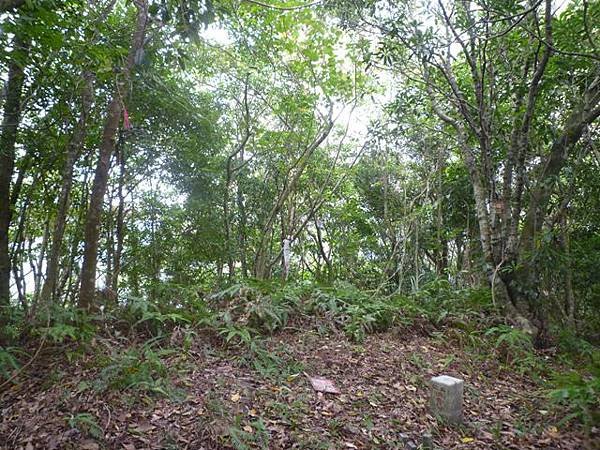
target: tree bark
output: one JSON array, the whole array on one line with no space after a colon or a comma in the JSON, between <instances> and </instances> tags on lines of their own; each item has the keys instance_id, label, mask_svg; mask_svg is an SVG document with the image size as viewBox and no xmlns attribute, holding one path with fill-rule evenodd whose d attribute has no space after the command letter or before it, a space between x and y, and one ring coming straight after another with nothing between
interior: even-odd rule
<instances>
[{"instance_id":1,"label":"tree bark","mask_svg":"<svg viewBox=\"0 0 600 450\"><path fill-rule=\"evenodd\" d=\"M247 250L247 235L246 237L247 219L244 201L244 197L240 178L238 178L237 187L237 198L236 198L239 220L239 247L242 278L248 278L248 268L246 252ZM240 165L244 163L244 150L242 149L239 156Z\"/></svg>"},{"instance_id":2,"label":"tree bark","mask_svg":"<svg viewBox=\"0 0 600 450\"><path fill-rule=\"evenodd\" d=\"M116 230L115 229L116 239L116 247L114 255L112 280L110 286L115 295L117 294L121 269L121 260L124 243L124 227L125 205L125 198L123 190L124 189L126 170L126 163L124 147L122 145L119 150L119 163L120 169L118 190L117 194L119 203L118 204Z\"/></svg>"},{"instance_id":3,"label":"tree bark","mask_svg":"<svg viewBox=\"0 0 600 450\"><path fill-rule=\"evenodd\" d=\"M30 39L20 35L16 35L13 41L13 48L8 74L7 95L4 108L2 127L0 138L0 308L10 306L10 282L11 264L9 250L9 231L12 213L11 204L10 186L15 162L15 147L19 123L21 119L22 91L25 78L24 69L21 56L28 53Z\"/></svg>"},{"instance_id":4,"label":"tree bark","mask_svg":"<svg viewBox=\"0 0 600 450\"><path fill-rule=\"evenodd\" d=\"M91 107L93 92L93 81L91 73L87 72L83 74L84 84L81 97L81 110L79 119L68 147L62 175L61 189L58 200L58 208L53 231L50 251L46 269L46 276L42 290L41 297L42 301L53 301L55 298L58 273L58 267L61 251L70 199L70 195L73 182L73 174L74 166L83 149L87 132L87 122Z\"/></svg>"},{"instance_id":5,"label":"tree bark","mask_svg":"<svg viewBox=\"0 0 600 450\"><path fill-rule=\"evenodd\" d=\"M96 167L88 211L86 217L84 232L84 249L81 276L81 284L79 292L79 307L89 310L94 306L97 262L101 219L104 197L107 187L110 161L116 145L116 138L123 106L128 88L128 82L130 78L130 73L134 65L136 56L143 47L148 15L148 5L147 0L136 0L137 14L136 25L127 59L121 73L121 79L116 82L115 91L109 105L100 146L99 156Z\"/></svg>"}]
</instances>

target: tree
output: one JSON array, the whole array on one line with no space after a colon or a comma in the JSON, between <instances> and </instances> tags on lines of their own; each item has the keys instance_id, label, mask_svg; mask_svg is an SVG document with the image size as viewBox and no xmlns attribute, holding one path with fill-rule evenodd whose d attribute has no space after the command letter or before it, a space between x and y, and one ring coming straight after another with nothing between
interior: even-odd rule
<instances>
[{"instance_id":1,"label":"tree","mask_svg":"<svg viewBox=\"0 0 600 450\"><path fill-rule=\"evenodd\" d=\"M108 108L102 136L88 210L86 215L83 260L81 274L81 284L79 292L79 306L86 309L93 308L96 288L96 271L100 230L100 221L104 197L106 191L111 158L115 149L117 133L122 114L126 118L125 102L127 97L132 70L143 49L144 42L148 20L148 4L146 0L137 0L135 4L137 11L137 18L130 48L125 62L119 73L119 77L115 84L113 93Z\"/></svg>"},{"instance_id":2,"label":"tree","mask_svg":"<svg viewBox=\"0 0 600 450\"><path fill-rule=\"evenodd\" d=\"M432 110L453 132L472 185L485 273L491 284L499 283L499 299L524 328L537 335L540 344L546 340L547 326L544 305L537 287L534 252L548 212L548 203L555 186L555 181L586 129L600 114L600 74L594 47L582 53L559 50L569 42L555 39L555 29L580 29L579 41L585 41L587 27L581 27L583 12L579 6L572 6L571 14L556 18L549 0L526 7L519 5L490 5L474 1L445 3L440 2L431 9L431 26L414 19L408 6L398 6L393 17L380 18L376 24L384 36L380 56L389 65L404 64L402 74L418 81L429 99ZM575 80L571 87L577 90L576 96L558 88L570 108L550 107L542 101L558 85L563 85L569 78ZM543 130L552 118L560 117L560 132L553 136ZM562 61L575 61L577 76L563 65Z\"/></svg>"},{"instance_id":3,"label":"tree","mask_svg":"<svg viewBox=\"0 0 600 450\"><path fill-rule=\"evenodd\" d=\"M22 92L25 79L24 67L27 61L30 37L17 32L13 40L13 49L11 53L7 86L7 95L4 107L2 126L0 137L0 307L6 308L10 303L10 288L11 266L9 247L9 231L12 214L11 182L15 161L15 146L17 139L17 133L21 117L22 101Z\"/></svg>"}]
</instances>

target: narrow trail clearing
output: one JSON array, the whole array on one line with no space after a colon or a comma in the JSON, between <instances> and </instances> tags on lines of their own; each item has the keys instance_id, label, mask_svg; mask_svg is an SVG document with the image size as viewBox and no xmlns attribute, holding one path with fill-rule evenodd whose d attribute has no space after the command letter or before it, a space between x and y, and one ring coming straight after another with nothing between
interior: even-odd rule
<instances>
[{"instance_id":1,"label":"narrow trail clearing","mask_svg":"<svg viewBox=\"0 0 600 450\"><path fill-rule=\"evenodd\" d=\"M98 338L94 342L95 353L75 357L56 348L47 350L31 371L31 378L3 393L0 398L0 441L3 449L219 449L223 448L384 449L404 448L402 432L418 443L424 433L432 432L435 448L507 448L522 449L537 448L570 449L593 448L594 436L586 440L581 429L554 427L561 418L544 409L544 392L530 378L491 360L479 360L459 349L449 352L452 347L442 333L426 336L397 329L370 336L360 345L351 342L342 334L319 335L316 331L288 330L267 339L253 352L241 347L225 347L211 335L196 335L187 351L164 352L145 382L139 381L128 388L103 388L102 381L109 371L119 371L126 377L150 369L144 364L117 367L101 364L108 354L117 352L126 355L131 351L116 341ZM465 426L453 429L440 425L428 412L428 380L442 372L465 379ZM340 395L315 393L306 375L326 377L339 389ZM175 331L170 344L176 349L178 336ZM146 363L151 365L152 357L144 353ZM57 357L59 352L73 360Z\"/></svg>"}]
</instances>

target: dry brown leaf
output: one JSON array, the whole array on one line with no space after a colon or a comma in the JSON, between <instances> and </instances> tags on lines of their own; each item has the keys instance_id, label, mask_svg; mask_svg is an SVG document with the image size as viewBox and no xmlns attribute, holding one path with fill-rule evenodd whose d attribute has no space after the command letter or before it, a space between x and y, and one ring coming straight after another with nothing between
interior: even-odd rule
<instances>
[{"instance_id":1,"label":"dry brown leaf","mask_svg":"<svg viewBox=\"0 0 600 450\"><path fill-rule=\"evenodd\" d=\"M131 431L137 432L140 433L145 433L154 429L155 427L152 425L148 423L143 423L145 424L138 424L131 427L130 426Z\"/></svg>"},{"instance_id":2,"label":"dry brown leaf","mask_svg":"<svg viewBox=\"0 0 600 450\"><path fill-rule=\"evenodd\" d=\"M309 379L313 388L317 392L330 393L335 394L339 394L340 392L335 386L331 380L320 377L312 377L308 376Z\"/></svg>"}]
</instances>

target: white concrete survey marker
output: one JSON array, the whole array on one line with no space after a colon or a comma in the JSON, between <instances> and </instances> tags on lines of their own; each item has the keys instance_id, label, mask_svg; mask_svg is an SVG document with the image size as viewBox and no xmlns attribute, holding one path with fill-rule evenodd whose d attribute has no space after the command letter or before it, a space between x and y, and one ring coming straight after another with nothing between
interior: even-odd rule
<instances>
[{"instance_id":1,"label":"white concrete survey marker","mask_svg":"<svg viewBox=\"0 0 600 450\"><path fill-rule=\"evenodd\" d=\"M460 379L445 375L431 378L431 387L430 406L432 414L439 417L448 423L453 425L463 423L463 391L464 381Z\"/></svg>"}]
</instances>

